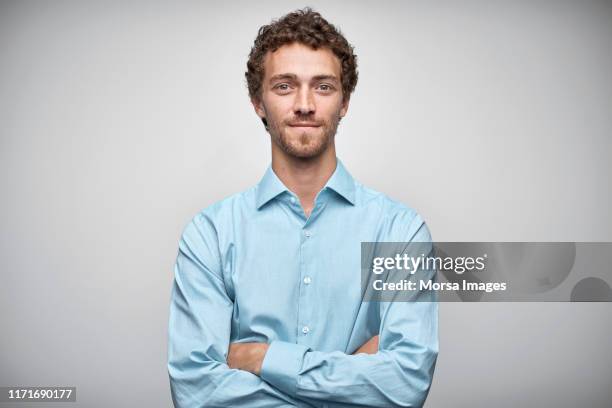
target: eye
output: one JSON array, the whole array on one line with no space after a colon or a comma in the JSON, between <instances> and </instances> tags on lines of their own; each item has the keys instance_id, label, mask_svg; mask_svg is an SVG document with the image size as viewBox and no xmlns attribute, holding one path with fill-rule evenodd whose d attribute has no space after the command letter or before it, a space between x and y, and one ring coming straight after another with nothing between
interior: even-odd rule
<instances>
[{"instance_id":1,"label":"eye","mask_svg":"<svg viewBox=\"0 0 612 408\"><path fill-rule=\"evenodd\" d=\"M290 84L286 83L281 83L274 86L273 89L282 92L280 93L285 93L291 90Z\"/></svg>"},{"instance_id":2,"label":"eye","mask_svg":"<svg viewBox=\"0 0 612 408\"><path fill-rule=\"evenodd\" d=\"M328 84L321 84L318 86L319 90L320 90L324 92L330 92L334 90L334 87Z\"/></svg>"}]
</instances>

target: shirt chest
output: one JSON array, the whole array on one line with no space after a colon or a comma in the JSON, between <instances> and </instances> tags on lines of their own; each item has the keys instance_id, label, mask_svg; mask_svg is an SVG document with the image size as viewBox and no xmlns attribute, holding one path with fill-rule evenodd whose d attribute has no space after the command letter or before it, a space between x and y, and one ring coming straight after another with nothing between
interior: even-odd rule
<instances>
[{"instance_id":1,"label":"shirt chest","mask_svg":"<svg viewBox=\"0 0 612 408\"><path fill-rule=\"evenodd\" d=\"M235 240L228 247L224 262L224 275L228 291L234 302L234 312L232 326L232 338L244 341L265 341L280 340L296 342L323 349L341 349L347 344L364 309L361 299L361 281L360 256L361 242L373 238L377 231L373 224L361 223L344 213L342 222L330 213L311 222L303 222L290 218L276 217L276 222L243 224Z\"/></svg>"}]
</instances>

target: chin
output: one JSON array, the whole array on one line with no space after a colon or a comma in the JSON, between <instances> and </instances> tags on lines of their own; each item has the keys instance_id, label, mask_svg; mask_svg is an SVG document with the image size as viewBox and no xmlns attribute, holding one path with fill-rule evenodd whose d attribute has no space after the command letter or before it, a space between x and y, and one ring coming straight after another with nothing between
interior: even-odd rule
<instances>
[{"instance_id":1,"label":"chin","mask_svg":"<svg viewBox=\"0 0 612 408\"><path fill-rule=\"evenodd\" d=\"M316 157L322 154L326 149L326 144L319 144L312 146L305 146L297 144L289 144L284 146L283 150L290 155L296 157L304 159Z\"/></svg>"},{"instance_id":2,"label":"chin","mask_svg":"<svg viewBox=\"0 0 612 408\"><path fill-rule=\"evenodd\" d=\"M272 138L278 146L287 154L293 157L304 159L314 158L321 155L328 147L331 141L327 139L323 128L315 128L306 131L287 128Z\"/></svg>"},{"instance_id":3,"label":"chin","mask_svg":"<svg viewBox=\"0 0 612 408\"><path fill-rule=\"evenodd\" d=\"M324 150L318 150L316 151L312 151L298 152L294 154L295 156L300 158L305 159L313 158L319 156L322 152Z\"/></svg>"},{"instance_id":4,"label":"chin","mask_svg":"<svg viewBox=\"0 0 612 408\"><path fill-rule=\"evenodd\" d=\"M294 128L290 128L287 132L292 139L309 138L315 138L322 137L321 133L322 133L320 128L299 128L301 129Z\"/></svg>"}]
</instances>

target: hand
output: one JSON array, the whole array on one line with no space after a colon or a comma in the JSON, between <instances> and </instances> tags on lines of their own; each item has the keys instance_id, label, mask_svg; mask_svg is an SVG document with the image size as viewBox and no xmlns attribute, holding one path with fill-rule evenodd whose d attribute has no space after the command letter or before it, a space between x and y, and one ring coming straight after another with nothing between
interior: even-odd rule
<instances>
[{"instance_id":1,"label":"hand","mask_svg":"<svg viewBox=\"0 0 612 408\"><path fill-rule=\"evenodd\" d=\"M376 335L370 339L356 350L353 354L354 355L361 353L371 354L375 354L378 352L379 340L379 335Z\"/></svg>"},{"instance_id":2,"label":"hand","mask_svg":"<svg viewBox=\"0 0 612 408\"><path fill-rule=\"evenodd\" d=\"M230 343L229 348L227 362L230 368L248 371L256 375L260 374L262 364L269 345L265 343Z\"/></svg>"}]
</instances>

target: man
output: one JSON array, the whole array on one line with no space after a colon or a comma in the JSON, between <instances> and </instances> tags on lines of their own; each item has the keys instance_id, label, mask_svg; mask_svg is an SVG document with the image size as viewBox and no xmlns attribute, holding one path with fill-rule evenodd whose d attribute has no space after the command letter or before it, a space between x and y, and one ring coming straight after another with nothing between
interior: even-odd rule
<instances>
[{"instance_id":1,"label":"man","mask_svg":"<svg viewBox=\"0 0 612 408\"><path fill-rule=\"evenodd\" d=\"M336 157L334 138L339 121L347 113L350 95L357 82L356 57L346 39L318 13L308 9L295 11L261 29L250 54L246 76L252 104L271 136L272 164L255 187L214 204L200 212L185 229L180 241L171 300L168 367L174 404L178 407L413 407L422 405L430 388L438 350L436 302L363 302L361 287L360 248L361 241L422 242L432 241L423 220L413 210L357 183Z\"/></svg>"}]
</instances>

